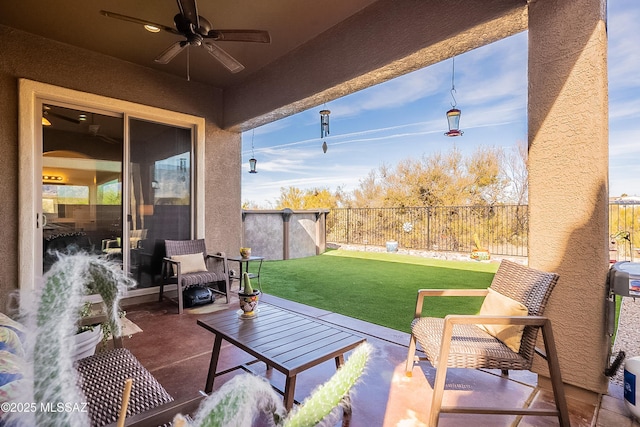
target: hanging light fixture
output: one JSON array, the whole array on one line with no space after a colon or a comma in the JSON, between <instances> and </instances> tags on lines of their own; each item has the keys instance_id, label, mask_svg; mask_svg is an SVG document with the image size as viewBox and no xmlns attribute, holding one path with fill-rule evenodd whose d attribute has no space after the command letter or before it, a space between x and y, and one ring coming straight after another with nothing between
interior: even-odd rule
<instances>
[{"instance_id":1,"label":"hanging light fixture","mask_svg":"<svg viewBox=\"0 0 640 427\"><path fill-rule=\"evenodd\" d=\"M455 58L456 57L452 58L453 63L452 68L452 79L451 96L453 101L451 102L452 108L446 112L448 123L449 131L444 134L450 137L461 136L464 132L459 129L459 123L461 114L461 110L456 108L456 100L454 94L456 92L454 80L455 76Z\"/></svg>"},{"instance_id":2,"label":"hanging light fixture","mask_svg":"<svg viewBox=\"0 0 640 427\"><path fill-rule=\"evenodd\" d=\"M321 128L321 138L326 138L329 134L329 116L331 112L327 109L324 109L320 111L321 121L320 120ZM326 141L323 141L322 148L324 153L328 152L327 151L327 145Z\"/></svg>"},{"instance_id":3,"label":"hanging light fixture","mask_svg":"<svg viewBox=\"0 0 640 427\"><path fill-rule=\"evenodd\" d=\"M256 167L257 163L257 160L255 159L254 148L254 141L253 143L254 138L254 134L255 130L252 130L251 149L252 147L252 157L249 161L250 169L249 173L257 173Z\"/></svg>"}]
</instances>

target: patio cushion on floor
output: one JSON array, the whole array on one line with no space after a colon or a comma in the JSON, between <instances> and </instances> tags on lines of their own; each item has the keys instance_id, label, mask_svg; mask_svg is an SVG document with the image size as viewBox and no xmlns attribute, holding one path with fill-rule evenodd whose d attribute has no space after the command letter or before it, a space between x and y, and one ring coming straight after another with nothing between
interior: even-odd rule
<instances>
[{"instance_id":1,"label":"patio cushion on floor","mask_svg":"<svg viewBox=\"0 0 640 427\"><path fill-rule=\"evenodd\" d=\"M127 349L117 348L88 357L77 362L77 369L80 374L81 387L88 403L88 410L93 426L102 426L117 421L120 409L125 380L129 378L133 379L131 393L128 407L127 416L134 415L173 401L173 399L155 378L139 362Z\"/></svg>"}]
</instances>

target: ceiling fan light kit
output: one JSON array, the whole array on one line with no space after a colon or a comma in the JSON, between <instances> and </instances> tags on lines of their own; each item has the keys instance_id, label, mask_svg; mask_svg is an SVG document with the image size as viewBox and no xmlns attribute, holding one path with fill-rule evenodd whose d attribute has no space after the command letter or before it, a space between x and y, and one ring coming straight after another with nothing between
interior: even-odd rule
<instances>
[{"instance_id":1,"label":"ceiling fan light kit","mask_svg":"<svg viewBox=\"0 0 640 427\"><path fill-rule=\"evenodd\" d=\"M213 57L231 72L236 73L243 70L244 66L231 55L213 42L218 41L252 42L257 43L270 43L271 39L270 35L267 31L259 30L240 30L236 29L230 30L213 29L211 23L205 18L198 15L196 0L177 0L179 11L174 17L174 28L142 19L103 10L99 12L104 16L143 25L146 30L154 33L163 30L172 34L181 36L186 39L174 43L157 56L154 61L161 64L167 64L188 46L201 46Z\"/></svg>"}]
</instances>

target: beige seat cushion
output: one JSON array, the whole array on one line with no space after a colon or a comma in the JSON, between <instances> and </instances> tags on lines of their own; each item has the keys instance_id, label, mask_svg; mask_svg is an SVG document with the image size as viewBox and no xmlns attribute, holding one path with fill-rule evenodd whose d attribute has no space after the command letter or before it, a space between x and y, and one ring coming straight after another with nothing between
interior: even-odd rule
<instances>
[{"instance_id":1,"label":"beige seat cushion","mask_svg":"<svg viewBox=\"0 0 640 427\"><path fill-rule=\"evenodd\" d=\"M194 253L196 254L179 255L175 255L170 258L180 263L180 268L181 274L185 274L204 271L208 271L207 270L203 255L202 253Z\"/></svg>"},{"instance_id":2,"label":"beige seat cushion","mask_svg":"<svg viewBox=\"0 0 640 427\"><path fill-rule=\"evenodd\" d=\"M499 293L489 287L489 292L485 298L478 315L503 316L524 316L528 315L528 308L521 303ZM502 342L515 352L519 352L524 325L488 325L477 325Z\"/></svg>"}]
</instances>

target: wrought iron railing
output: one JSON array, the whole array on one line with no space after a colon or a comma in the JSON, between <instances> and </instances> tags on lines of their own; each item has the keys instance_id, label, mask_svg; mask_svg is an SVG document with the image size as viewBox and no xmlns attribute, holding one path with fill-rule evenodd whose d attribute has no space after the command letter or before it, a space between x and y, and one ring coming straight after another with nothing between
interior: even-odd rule
<instances>
[{"instance_id":1,"label":"wrought iron railing","mask_svg":"<svg viewBox=\"0 0 640 427\"><path fill-rule=\"evenodd\" d=\"M338 243L383 246L389 241L397 241L400 248L442 251L469 252L476 247L476 242L496 255L527 256L528 205L502 205L500 206L452 206L430 207L388 208L350 208L332 209L327 218L327 241Z\"/></svg>"},{"instance_id":2,"label":"wrought iron railing","mask_svg":"<svg viewBox=\"0 0 640 427\"><path fill-rule=\"evenodd\" d=\"M346 244L384 246L389 241L397 241L400 248L440 251L471 252L476 246L476 242L488 249L491 254L507 256L527 256L528 232L528 205L500 205L498 206L457 206L390 208L348 208L332 209L327 217L327 241ZM611 259L626 260L640 259L640 204L609 204L609 223Z\"/></svg>"},{"instance_id":3,"label":"wrought iron railing","mask_svg":"<svg viewBox=\"0 0 640 427\"><path fill-rule=\"evenodd\" d=\"M640 260L640 204L615 204L613 203L609 205L610 259L621 261L621 260L636 261Z\"/></svg>"}]
</instances>

